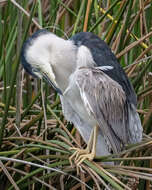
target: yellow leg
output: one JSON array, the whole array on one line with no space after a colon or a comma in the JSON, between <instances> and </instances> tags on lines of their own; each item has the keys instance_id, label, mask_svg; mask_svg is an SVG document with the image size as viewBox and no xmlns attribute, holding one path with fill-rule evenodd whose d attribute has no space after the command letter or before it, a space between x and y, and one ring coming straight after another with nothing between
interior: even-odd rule
<instances>
[{"instance_id":1,"label":"yellow leg","mask_svg":"<svg viewBox=\"0 0 152 190\"><path fill-rule=\"evenodd\" d=\"M75 157L74 161L77 166L81 166L79 165L86 159L93 160L96 154L96 146L97 140L98 130L98 126L95 126L94 129L93 129L89 139L88 144L86 149L82 150L78 148L71 148L69 149L76 150L69 159L71 166L72 164L72 159Z\"/></svg>"},{"instance_id":2,"label":"yellow leg","mask_svg":"<svg viewBox=\"0 0 152 190\"><path fill-rule=\"evenodd\" d=\"M74 147L70 148L70 150L75 150L75 151L69 159L71 167L73 165L72 162L73 158L75 157L74 161L76 161L80 155L84 154L88 154L90 152L92 144L93 138L93 136L94 130L92 130L88 143L87 148L85 149L76 148Z\"/></svg>"}]
</instances>

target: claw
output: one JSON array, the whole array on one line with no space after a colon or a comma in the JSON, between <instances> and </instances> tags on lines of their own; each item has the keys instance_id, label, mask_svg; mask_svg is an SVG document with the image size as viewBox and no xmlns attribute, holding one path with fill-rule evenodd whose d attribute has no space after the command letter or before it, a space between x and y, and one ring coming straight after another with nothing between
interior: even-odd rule
<instances>
[{"instance_id":1,"label":"claw","mask_svg":"<svg viewBox=\"0 0 152 190\"><path fill-rule=\"evenodd\" d=\"M69 161L72 168L73 166L72 159L74 158L77 153L77 151L76 151L69 157ZM75 148L70 148L70 150L73 149Z\"/></svg>"},{"instance_id":2,"label":"claw","mask_svg":"<svg viewBox=\"0 0 152 190\"><path fill-rule=\"evenodd\" d=\"M70 165L73 167L72 159L74 158L74 162L79 168L80 166L80 164L86 159L93 160L93 159L95 155L92 153L90 153L88 148L87 148L83 150L84 149L74 148L70 148L70 150L75 150L75 151L72 155L71 157L70 155L69 162L70 160Z\"/></svg>"},{"instance_id":3,"label":"claw","mask_svg":"<svg viewBox=\"0 0 152 190\"><path fill-rule=\"evenodd\" d=\"M75 152L70 156L69 161L71 166L73 167L72 159L75 157L74 162L75 162L75 164L78 159L80 155L89 153L87 149L83 150L80 150L82 149L72 147L72 148L69 149L71 150L75 150Z\"/></svg>"},{"instance_id":4,"label":"claw","mask_svg":"<svg viewBox=\"0 0 152 190\"><path fill-rule=\"evenodd\" d=\"M76 165L79 166L80 166L81 163L86 159L90 160L91 162L93 160L95 155L91 153L89 154L80 155L78 159L76 161Z\"/></svg>"}]
</instances>

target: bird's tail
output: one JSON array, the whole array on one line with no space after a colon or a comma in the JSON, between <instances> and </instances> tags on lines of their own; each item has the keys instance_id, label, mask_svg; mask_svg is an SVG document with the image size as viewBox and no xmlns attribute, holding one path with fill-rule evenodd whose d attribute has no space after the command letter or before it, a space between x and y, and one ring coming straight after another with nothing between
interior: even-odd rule
<instances>
[{"instance_id":1,"label":"bird's tail","mask_svg":"<svg viewBox=\"0 0 152 190\"><path fill-rule=\"evenodd\" d=\"M132 104L128 104L127 107L126 111L128 116L126 122L125 122L127 126L126 127L126 138L120 139L116 133L113 129L110 124L108 128L112 128L109 131L109 135L107 135L109 141L112 149L114 153L118 153L124 149L125 145L130 144L134 144L140 142L142 139L143 127L142 127L140 119L138 114L136 110L136 107ZM122 126L118 126L119 129ZM113 124L114 126L114 123Z\"/></svg>"},{"instance_id":2,"label":"bird's tail","mask_svg":"<svg viewBox=\"0 0 152 190\"><path fill-rule=\"evenodd\" d=\"M140 119L138 114L136 110L136 107L132 104L128 104L128 129L129 127L128 134L128 144L135 143L137 143L141 141L142 139L143 127L142 127Z\"/></svg>"}]
</instances>

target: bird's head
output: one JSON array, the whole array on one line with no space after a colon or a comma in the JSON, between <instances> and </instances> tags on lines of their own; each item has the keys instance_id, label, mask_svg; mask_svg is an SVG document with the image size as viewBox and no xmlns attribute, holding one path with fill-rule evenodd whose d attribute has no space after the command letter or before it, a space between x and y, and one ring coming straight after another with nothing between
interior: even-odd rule
<instances>
[{"instance_id":1,"label":"bird's head","mask_svg":"<svg viewBox=\"0 0 152 190\"><path fill-rule=\"evenodd\" d=\"M26 40L24 44L23 45L21 52L21 62L25 70L34 77L36 77L42 79L43 79L49 84L61 95L62 95L62 91L59 88L57 82L56 84L55 76L52 65L53 60L52 59L54 58L51 58L51 45L50 41L52 41L53 42L57 37L53 34L49 32L46 30L39 30Z\"/></svg>"}]
</instances>

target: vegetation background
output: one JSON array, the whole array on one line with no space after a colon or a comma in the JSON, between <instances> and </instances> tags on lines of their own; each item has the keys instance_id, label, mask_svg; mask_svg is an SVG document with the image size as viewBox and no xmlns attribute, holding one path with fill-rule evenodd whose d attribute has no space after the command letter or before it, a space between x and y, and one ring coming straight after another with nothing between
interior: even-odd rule
<instances>
[{"instance_id":1,"label":"vegetation background","mask_svg":"<svg viewBox=\"0 0 152 190\"><path fill-rule=\"evenodd\" d=\"M124 189L131 190L135 189L144 190L148 190L152 189L152 58L151 54L152 50L152 0L37 0L0 0L0 190L23 189L21 190L39 189L43 190L48 189L75 190L98 189L116 189L120 190ZM21 67L20 62L20 53L22 44L28 36L40 28L46 28L59 36L65 38L69 38L76 33L82 31L89 31L95 33L102 39L106 41L113 51L129 77L135 89L138 99L138 109L144 130L144 137L141 143L129 147L119 155L110 155L106 157L99 157L91 162L86 160L82 163L80 172L77 175L77 168L70 166L68 158L73 153L68 148L74 146L85 148L85 144L78 133L73 126L64 119L61 108L59 97L48 85L27 75ZM104 161L120 161L114 166L109 166L102 163Z\"/></svg>"}]
</instances>

